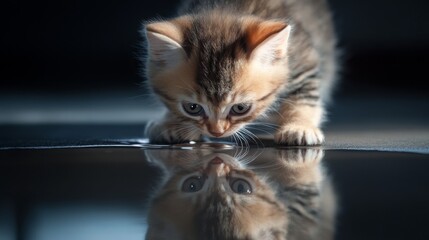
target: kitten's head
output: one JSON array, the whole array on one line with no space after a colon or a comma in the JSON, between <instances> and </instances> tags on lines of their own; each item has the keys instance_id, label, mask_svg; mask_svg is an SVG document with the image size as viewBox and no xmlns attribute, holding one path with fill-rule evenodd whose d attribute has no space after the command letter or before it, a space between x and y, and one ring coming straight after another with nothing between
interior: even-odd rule
<instances>
[{"instance_id":1,"label":"kitten's head","mask_svg":"<svg viewBox=\"0 0 429 240\"><path fill-rule=\"evenodd\" d=\"M254 17L246 16L231 17L231 14L225 14L217 12L208 12L197 15L188 15L167 21L155 22L145 25L145 33L148 45L148 58L146 64L147 75L150 85L154 91L181 123L194 126L203 134L214 137L224 137L229 136L254 119L264 114L275 99L276 94L284 87L288 76L287 63L287 51L290 28L284 21L265 21Z\"/></svg>"},{"instance_id":2,"label":"kitten's head","mask_svg":"<svg viewBox=\"0 0 429 240\"><path fill-rule=\"evenodd\" d=\"M169 173L168 179L162 188L153 199L149 217L149 226L146 239L285 239L287 226L287 213L282 203L277 200L274 191L262 177L249 170L244 169L231 157L225 154L217 153L206 156L198 161L194 159L184 160L178 159L179 163L174 160L170 161L173 166L163 166Z\"/></svg>"}]
</instances>

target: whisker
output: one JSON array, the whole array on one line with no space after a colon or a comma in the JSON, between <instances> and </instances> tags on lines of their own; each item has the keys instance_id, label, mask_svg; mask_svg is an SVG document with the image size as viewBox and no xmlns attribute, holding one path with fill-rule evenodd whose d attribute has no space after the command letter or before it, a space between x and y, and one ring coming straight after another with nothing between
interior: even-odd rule
<instances>
[{"instance_id":1,"label":"whisker","mask_svg":"<svg viewBox=\"0 0 429 240\"><path fill-rule=\"evenodd\" d=\"M246 155L247 148L245 140L241 135L239 131L237 131L237 138L239 139L241 146L241 148L238 156L236 157L239 159L240 159Z\"/></svg>"},{"instance_id":2,"label":"whisker","mask_svg":"<svg viewBox=\"0 0 429 240\"><path fill-rule=\"evenodd\" d=\"M242 140L245 145L243 149L244 150L242 154L238 157L239 160L243 158L248 154L250 147L250 146L247 140L241 131L240 129L238 132L237 130L237 135L241 140L242 138Z\"/></svg>"},{"instance_id":3,"label":"whisker","mask_svg":"<svg viewBox=\"0 0 429 240\"><path fill-rule=\"evenodd\" d=\"M248 129L250 129L257 130L268 134L269 135L273 135L273 133L266 130L261 129L252 127L250 126L245 127Z\"/></svg>"},{"instance_id":4,"label":"whisker","mask_svg":"<svg viewBox=\"0 0 429 240\"><path fill-rule=\"evenodd\" d=\"M245 128L243 128L243 132L249 136L256 144L259 149L259 144L258 144L259 142L262 146L263 148L264 146L264 145L262 141L253 133L247 129Z\"/></svg>"},{"instance_id":5,"label":"whisker","mask_svg":"<svg viewBox=\"0 0 429 240\"><path fill-rule=\"evenodd\" d=\"M232 135L234 139L234 140L238 146L238 148L235 152L234 154L234 158L238 158L238 157L240 154L242 150L242 147L241 142L238 138L238 136L236 136L236 133L232 133L234 134Z\"/></svg>"},{"instance_id":6,"label":"whisker","mask_svg":"<svg viewBox=\"0 0 429 240\"><path fill-rule=\"evenodd\" d=\"M249 166L248 168L249 170L264 169L278 168L284 166L280 163L282 162L274 161L270 161L266 163L265 164Z\"/></svg>"},{"instance_id":7,"label":"whisker","mask_svg":"<svg viewBox=\"0 0 429 240\"><path fill-rule=\"evenodd\" d=\"M254 122L246 124L249 126L249 125L252 126L260 126L269 127L275 129L279 128L278 127L278 125L276 124L265 122Z\"/></svg>"},{"instance_id":8,"label":"whisker","mask_svg":"<svg viewBox=\"0 0 429 240\"><path fill-rule=\"evenodd\" d=\"M264 149L260 149L262 150L257 151L256 150L254 154L250 156L246 156L241 162L242 164L247 166L249 164L259 157L264 151Z\"/></svg>"}]
</instances>

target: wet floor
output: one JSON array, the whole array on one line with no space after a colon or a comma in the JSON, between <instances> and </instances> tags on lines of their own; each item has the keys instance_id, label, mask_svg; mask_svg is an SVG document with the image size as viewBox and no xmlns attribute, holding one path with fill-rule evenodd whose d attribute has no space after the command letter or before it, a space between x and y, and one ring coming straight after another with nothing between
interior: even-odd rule
<instances>
[{"instance_id":1,"label":"wet floor","mask_svg":"<svg viewBox=\"0 0 429 240\"><path fill-rule=\"evenodd\" d=\"M243 149L221 144L193 145L158 148L149 145L144 148L94 148L22 150L0 150L0 239L36 240L77 239L144 239L146 235L158 239L204 239L205 234L220 238L238 233L237 239L269 239L271 233L294 239L429 239L429 234L426 228L429 211L429 173L429 156L424 154L365 151L350 151L324 150L317 148L259 148Z\"/></svg>"}]
</instances>

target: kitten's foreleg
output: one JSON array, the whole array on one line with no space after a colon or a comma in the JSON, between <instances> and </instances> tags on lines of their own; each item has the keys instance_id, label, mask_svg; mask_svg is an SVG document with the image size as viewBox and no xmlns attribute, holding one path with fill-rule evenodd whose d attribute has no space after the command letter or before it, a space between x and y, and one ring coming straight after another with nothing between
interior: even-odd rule
<instances>
[{"instance_id":1,"label":"kitten's foreleg","mask_svg":"<svg viewBox=\"0 0 429 240\"><path fill-rule=\"evenodd\" d=\"M180 143L192 141L197 141L201 140L201 133L196 129L192 126L188 126L180 123L180 120L173 116L168 114L163 120L149 122L145 129L145 136L149 138L149 143L160 144L165 144Z\"/></svg>"},{"instance_id":2,"label":"kitten's foreleg","mask_svg":"<svg viewBox=\"0 0 429 240\"><path fill-rule=\"evenodd\" d=\"M323 118L324 112L321 102L318 96L318 89L313 87L312 87L307 90L303 88L298 92L282 100L279 111L279 115L277 118L277 122L279 128L275 136L275 142L279 144L304 146L305 145L318 145L324 142L324 136L322 132L319 128Z\"/></svg>"}]
</instances>

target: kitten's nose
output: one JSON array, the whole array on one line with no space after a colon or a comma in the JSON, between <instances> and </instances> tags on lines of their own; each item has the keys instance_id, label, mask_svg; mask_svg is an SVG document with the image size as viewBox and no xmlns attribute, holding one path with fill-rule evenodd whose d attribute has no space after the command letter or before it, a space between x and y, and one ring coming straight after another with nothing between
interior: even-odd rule
<instances>
[{"instance_id":1,"label":"kitten's nose","mask_svg":"<svg viewBox=\"0 0 429 240\"><path fill-rule=\"evenodd\" d=\"M225 134L225 130L228 129L227 122L226 120L212 120L214 121L209 121L207 124L207 130L212 136L216 137L220 137L224 135Z\"/></svg>"}]
</instances>

